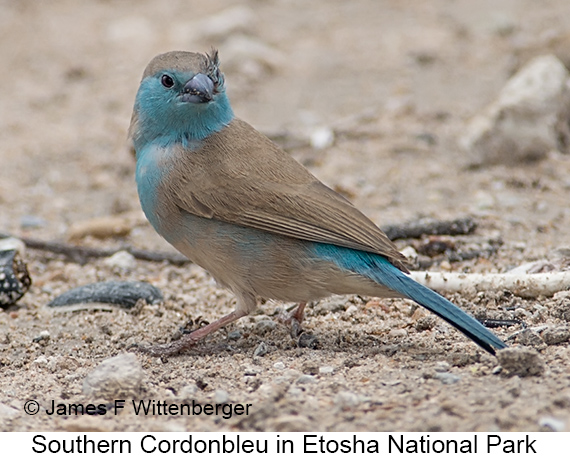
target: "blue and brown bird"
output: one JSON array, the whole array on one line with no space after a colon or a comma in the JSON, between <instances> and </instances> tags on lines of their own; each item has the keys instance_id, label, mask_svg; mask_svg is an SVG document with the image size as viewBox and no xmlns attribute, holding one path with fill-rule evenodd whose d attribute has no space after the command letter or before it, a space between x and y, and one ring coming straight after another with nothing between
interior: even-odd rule
<instances>
[{"instance_id":1,"label":"blue and brown bird","mask_svg":"<svg viewBox=\"0 0 570 457\"><path fill-rule=\"evenodd\" d=\"M161 236L192 261L207 270L219 283L235 294L238 302L234 311L166 346L149 348L149 352L156 355L171 355L190 347L207 335L253 311L259 298L300 303L290 317L292 323L301 322L306 302L337 294L358 294L379 297L400 297L413 300L445 320L492 354L506 345L479 322L443 297L411 279L406 268L406 258L377 226L345 198L325 185L274 143L247 123L234 116L225 88L225 79L219 68L218 52L214 50L209 54L177 51L158 55L147 65L137 94L129 133L136 152L136 180L141 204L146 217Z\"/></svg>"}]
</instances>

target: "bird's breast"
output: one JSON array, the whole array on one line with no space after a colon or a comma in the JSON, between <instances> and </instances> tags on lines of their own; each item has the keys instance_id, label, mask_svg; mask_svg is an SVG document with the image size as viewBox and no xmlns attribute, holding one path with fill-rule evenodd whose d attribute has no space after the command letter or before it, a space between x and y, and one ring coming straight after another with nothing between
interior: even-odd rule
<instances>
[{"instance_id":1,"label":"bird's breast","mask_svg":"<svg viewBox=\"0 0 570 457\"><path fill-rule=\"evenodd\" d=\"M142 209L151 224L159 234L168 239L168 231L172 223L172 219L179 210L173 200L172 192L174 175L173 171L176 163L176 150L173 148L150 145L141 150L137 156L136 177L137 188Z\"/></svg>"}]
</instances>

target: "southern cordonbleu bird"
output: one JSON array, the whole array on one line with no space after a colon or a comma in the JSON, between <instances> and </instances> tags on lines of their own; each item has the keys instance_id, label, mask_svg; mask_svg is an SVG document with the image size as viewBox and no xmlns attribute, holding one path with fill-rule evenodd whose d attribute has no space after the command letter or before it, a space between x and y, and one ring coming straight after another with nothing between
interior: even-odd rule
<instances>
[{"instance_id":1,"label":"southern cordonbleu bird","mask_svg":"<svg viewBox=\"0 0 570 457\"><path fill-rule=\"evenodd\" d=\"M301 321L305 302L336 294L360 294L379 297L401 297L411 299L446 320L490 353L507 345L472 317L438 294L414 281L407 274L406 259L379 228L346 199L322 183L306 169L249 124L235 117L226 94L224 76L220 70L217 50L208 54L175 51L159 55L147 65L137 94L129 133L136 152L136 181L143 211L157 232L192 261L209 271L216 280L237 295L236 310L166 346L152 348L148 351L157 355L174 354L193 345L199 339L255 310L257 297L301 303L291 317L294 321Z\"/></svg>"}]
</instances>

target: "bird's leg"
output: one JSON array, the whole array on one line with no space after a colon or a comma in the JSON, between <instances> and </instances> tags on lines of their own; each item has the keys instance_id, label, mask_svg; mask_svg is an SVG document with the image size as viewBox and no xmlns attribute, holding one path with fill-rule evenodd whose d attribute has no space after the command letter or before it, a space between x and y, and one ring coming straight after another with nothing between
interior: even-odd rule
<instances>
[{"instance_id":1,"label":"bird's leg","mask_svg":"<svg viewBox=\"0 0 570 457\"><path fill-rule=\"evenodd\" d=\"M297 338L302 332L301 324L303 320L304 314L304 310L306 306L307 302L301 302L292 312L281 317L280 320L284 323L290 325L290 333L292 338Z\"/></svg>"},{"instance_id":2,"label":"bird's leg","mask_svg":"<svg viewBox=\"0 0 570 457\"><path fill-rule=\"evenodd\" d=\"M289 319L297 321L300 325L304 318L304 310L307 304L306 302L301 302L292 312Z\"/></svg>"},{"instance_id":3,"label":"bird's leg","mask_svg":"<svg viewBox=\"0 0 570 457\"><path fill-rule=\"evenodd\" d=\"M143 347L139 348L141 351L157 357L175 355L193 346L194 344L208 335L233 322L248 314L247 312L242 310L235 310L229 314L209 324L183 336L178 340L165 345L159 345L148 347Z\"/></svg>"}]
</instances>

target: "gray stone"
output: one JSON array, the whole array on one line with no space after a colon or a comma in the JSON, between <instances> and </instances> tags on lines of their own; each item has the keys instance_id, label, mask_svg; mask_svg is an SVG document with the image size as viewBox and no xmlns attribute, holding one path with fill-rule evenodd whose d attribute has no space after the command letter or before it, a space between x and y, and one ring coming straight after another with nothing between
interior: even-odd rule
<instances>
[{"instance_id":1,"label":"gray stone","mask_svg":"<svg viewBox=\"0 0 570 457\"><path fill-rule=\"evenodd\" d=\"M512 347L510 348L502 349L497 354L497 358L502 367L512 375L517 375L521 377L532 376L541 376L546 368L544 362L537 351L533 349L524 347Z\"/></svg>"},{"instance_id":2,"label":"gray stone","mask_svg":"<svg viewBox=\"0 0 570 457\"><path fill-rule=\"evenodd\" d=\"M120 354L104 361L90 373L86 377L83 384L83 394L90 396L94 396L111 400L115 398L119 395L137 395L141 387L143 376L143 370L137 358L134 354Z\"/></svg>"},{"instance_id":3,"label":"gray stone","mask_svg":"<svg viewBox=\"0 0 570 457\"><path fill-rule=\"evenodd\" d=\"M496 164L512 165L525 161L543 158L551 150L567 148L570 140L570 86L569 73L563 64L554 55L543 55L532 60L508 81L496 101L490 104L483 112L472 119L459 142L469 155L468 161L470 165L481 166Z\"/></svg>"}]
</instances>

